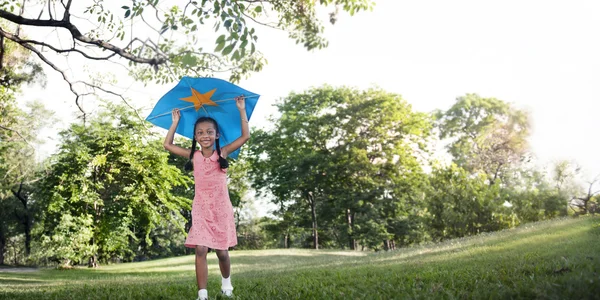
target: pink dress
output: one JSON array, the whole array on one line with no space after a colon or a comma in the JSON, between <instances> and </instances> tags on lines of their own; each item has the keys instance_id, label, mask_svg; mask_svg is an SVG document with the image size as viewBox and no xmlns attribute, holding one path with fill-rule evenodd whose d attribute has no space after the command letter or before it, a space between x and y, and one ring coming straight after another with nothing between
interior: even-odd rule
<instances>
[{"instance_id":1,"label":"pink dress","mask_svg":"<svg viewBox=\"0 0 600 300\"><path fill-rule=\"evenodd\" d=\"M205 246L214 249L221 250L225 250L237 244L237 237L233 213L233 208L229 196L227 185L227 177L226 170L221 170L218 160L218 155L215 150L210 158L206 158L202 155L201 151L197 151L194 155L193 160L195 184L195 195L192 206L192 225L185 242L186 247L193 248L197 245Z\"/></svg>"}]
</instances>

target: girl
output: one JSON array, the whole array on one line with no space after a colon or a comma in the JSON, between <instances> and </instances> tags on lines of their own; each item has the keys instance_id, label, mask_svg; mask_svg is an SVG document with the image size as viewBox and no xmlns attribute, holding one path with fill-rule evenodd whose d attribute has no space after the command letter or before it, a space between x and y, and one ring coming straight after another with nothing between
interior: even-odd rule
<instances>
[{"instance_id":1,"label":"girl","mask_svg":"<svg viewBox=\"0 0 600 300\"><path fill-rule=\"evenodd\" d=\"M193 169L195 184L195 194L192 207L192 225L185 242L186 247L195 248L195 265L199 300L208 299L207 284L208 270L206 258L209 247L216 250L222 277L222 293L227 296L232 296L233 288L230 277L230 263L228 248L237 245L237 240L232 205L229 198L226 171L228 167L227 155L241 147L250 138L249 127L245 107L245 97L235 97L236 105L240 113L242 136L231 143L221 148L219 144L219 132L217 123L213 118L202 117L197 120L194 126L194 137L191 150L179 147L173 144L174 135L180 119L180 110L174 109L172 113L172 123L164 142L164 146L170 153L190 158L185 169ZM200 150L196 150L196 144L200 144Z\"/></svg>"}]
</instances>

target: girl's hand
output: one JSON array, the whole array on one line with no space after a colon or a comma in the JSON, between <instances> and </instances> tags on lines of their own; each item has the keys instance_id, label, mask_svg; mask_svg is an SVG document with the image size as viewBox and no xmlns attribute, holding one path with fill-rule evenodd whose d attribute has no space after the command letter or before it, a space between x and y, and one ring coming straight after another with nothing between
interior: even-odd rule
<instances>
[{"instance_id":1,"label":"girl's hand","mask_svg":"<svg viewBox=\"0 0 600 300\"><path fill-rule=\"evenodd\" d=\"M243 95L234 98L236 102L236 105L239 110L244 110L245 108L245 97Z\"/></svg>"},{"instance_id":2,"label":"girl's hand","mask_svg":"<svg viewBox=\"0 0 600 300\"><path fill-rule=\"evenodd\" d=\"M175 108L172 112L172 120L173 124L178 124L179 120L180 122L180 117L181 117L179 109Z\"/></svg>"}]
</instances>

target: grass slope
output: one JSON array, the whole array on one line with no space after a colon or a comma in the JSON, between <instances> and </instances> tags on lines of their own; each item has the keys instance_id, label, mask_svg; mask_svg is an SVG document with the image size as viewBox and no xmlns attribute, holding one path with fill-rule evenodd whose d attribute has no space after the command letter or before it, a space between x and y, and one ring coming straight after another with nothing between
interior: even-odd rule
<instances>
[{"instance_id":1,"label":"grass slope","mask_svg":"<svg viewBox=\"0 0 600 300\"><path fill-rule=\"evenodd\" d=\"M584 217L575 219L570 218L529 224L516 229L389 252L373 253L346 251L283 250L231 251L234 291L237 299L547 299L600 299L600 217ZM79 269L66 271L46 269L35 272L17 272L13 269L0 271L0 299L196 299L196 288L193 262L194 255L145 262L103 266L97 269ZM215 253L209 253L209 294L212 299L219 298L220 278Z\"/></svg>"}]
</instances>

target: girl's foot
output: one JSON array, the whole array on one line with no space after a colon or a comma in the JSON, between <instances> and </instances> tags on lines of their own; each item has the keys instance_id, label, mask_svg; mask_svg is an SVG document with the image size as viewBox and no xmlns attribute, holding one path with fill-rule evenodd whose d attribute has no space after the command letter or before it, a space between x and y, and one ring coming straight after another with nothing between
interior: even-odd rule
<instances>
[{"instance_id":1,"label":"girl's foot","mask_svg":"<svg viewBox=\"0 0 600 300\"><path fill-rule=\"evenodd\" d=\"M232 297L233 295L232 291L234 290L232 289L222 289L222 294L227 297Z\"/></svg>"},{"instance_id":2,"label":"girl's foot","mask_svg":"<svg viewBox=\"0 0 600 300\"><path fill-rule=\"evenodd\" d=\"M225 278L222 277L222 284L221 288L222 290L222 294L228 297L231 297L232 295L233 287L231 283L231 277Z\"/></svg>"},{"instance_id":3,"label":"girl's foot","mask_svg":"<svg viewBox=\"0 0 600 300\"><path fill-rule=\"evenodd\" d=\"M208 300L208 293L206 289L200 289L198 292L198 296L197 300Z\"/></svg>"}]
</instances>

